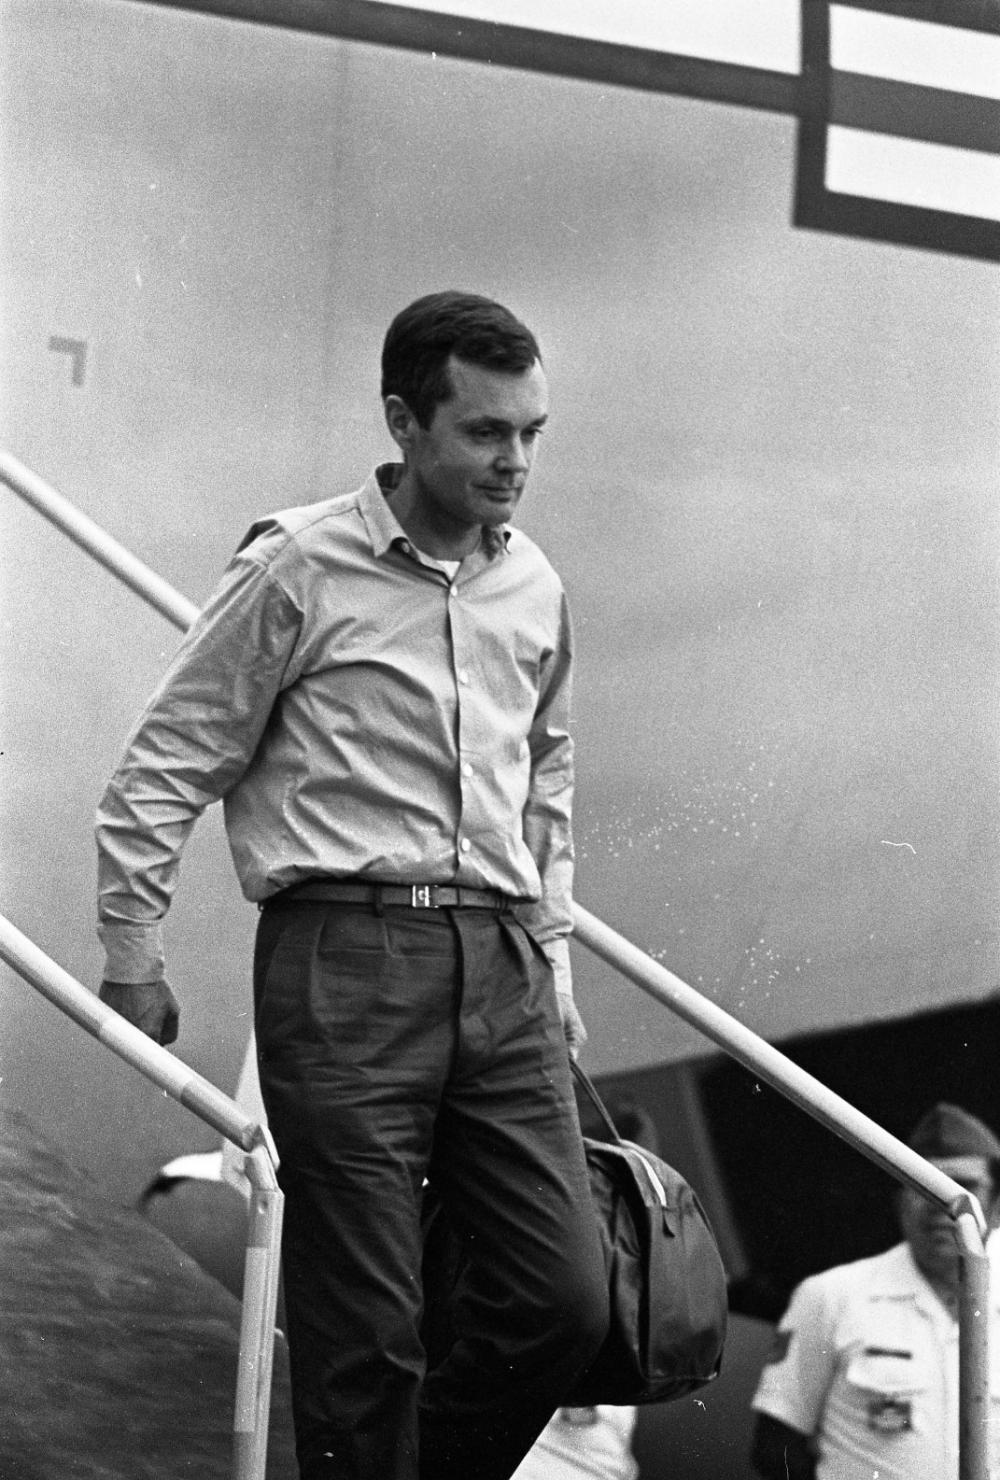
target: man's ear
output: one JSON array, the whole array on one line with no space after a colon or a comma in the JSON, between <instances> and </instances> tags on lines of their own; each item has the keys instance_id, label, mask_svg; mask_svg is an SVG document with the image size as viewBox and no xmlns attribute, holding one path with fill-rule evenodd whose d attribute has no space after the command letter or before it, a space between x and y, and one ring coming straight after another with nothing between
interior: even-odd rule
<instances>
[{"instance_id":1,"label":"man's ear","mask_svg":"<svg viewBox=\"0 0 1000 1480\"><path fill-rule=\"evenodd\" d=\"M391 394L385 398L383 405L386 424L391 436L404 455L411 450L418 426L416 419L403 399L399 395Z\"/></svg>"}]
</instances>

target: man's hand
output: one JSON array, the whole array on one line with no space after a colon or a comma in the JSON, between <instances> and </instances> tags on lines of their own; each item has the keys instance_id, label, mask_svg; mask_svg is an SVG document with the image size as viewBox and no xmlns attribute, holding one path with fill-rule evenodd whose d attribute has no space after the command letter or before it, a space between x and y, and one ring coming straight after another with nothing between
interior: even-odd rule
<instances>
[{"instance_id":1,"label":"man's hand","mask_svg":"<svg viewBox=\"0 0 1000 1480\"><path fill-rule=\"evenodd\" d=\"M103 980L98 994L101 1001L114 1010L156 1042L164 1046L177 1040L179 1024L179 1005L166 978L151 982L136 984L124 984Z\"/></svg>"},{"instance_id":2,"label":"man's hand","mask_svg":"<svg viewBox=\"0 0 1000 1480\"><path fill-rule=\"evenodd\" d=\"M576 1060L586 1043L588 1034L573 997L570 993L556 992L557 1000L563 1029L571 1059Z\"/></svg>"}]
</instances>

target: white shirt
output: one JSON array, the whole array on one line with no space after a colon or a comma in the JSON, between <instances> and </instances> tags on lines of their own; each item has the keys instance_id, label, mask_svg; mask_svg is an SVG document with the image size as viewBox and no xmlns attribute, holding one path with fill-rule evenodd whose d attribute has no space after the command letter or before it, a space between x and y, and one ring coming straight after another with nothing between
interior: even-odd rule
<instances>
[{"instance_id":1,"label":"white shirt","mask_svg":"<svg viewBox=\"0 0 1000 1480\"><path fill-rule=\"evenodd\" d=\"M833 1268L806 1280L797 1288L776 1333L775 1350L762 1375L752 1407L818 1440L817 1480L956 1480L958 1473L958 1324L916 1267L905 1242L880 1255ZM1000 1477L1000 1307L995 1281L991 1295L992 1378L991 1474Z\"/></svg>"}]
</instances>

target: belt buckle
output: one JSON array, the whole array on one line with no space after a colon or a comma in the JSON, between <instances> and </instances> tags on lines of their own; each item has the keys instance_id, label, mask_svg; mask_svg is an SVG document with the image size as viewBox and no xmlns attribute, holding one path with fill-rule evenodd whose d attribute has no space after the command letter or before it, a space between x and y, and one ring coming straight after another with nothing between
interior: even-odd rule
<instances>
[{"instance_id":1,"label":"belt buckle","mask_svg":"<svg viewBox=\"0 0 1000 1480\"><path fill-rule=\"evenodd\" d=\"M433 885L412 885L411 890L411 906L415 908L438 908L432 897Z\"/></svg>"}]
</instances>

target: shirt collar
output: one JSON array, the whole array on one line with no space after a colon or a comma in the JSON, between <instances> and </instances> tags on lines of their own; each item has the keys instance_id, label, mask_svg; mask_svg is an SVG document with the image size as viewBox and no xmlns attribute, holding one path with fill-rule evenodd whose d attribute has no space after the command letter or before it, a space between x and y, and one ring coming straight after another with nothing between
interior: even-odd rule
<instances>
[{"instance_id":1,"label":"shirt collar","mask_svg":"<svg viewBox=\"0 0 1000 1480\"><path fill-rule=\"evenodd\" d=\"M403 463L388 463L377 466L363 486L359 498L359 506L371 540L374 555L379 559L391 547L409 543L405 532L393 512L387 495L398 485L403 471ZM483 527L480 549L490 558L506 553L511 533L508 525L499 528Z\"/></svg>"},{"instance_id":2,"label":"shirt collar","mask_svg":"<svg viewBox=\"0 0 1000 1480\"><path fill-rule=\"evenodd\" d=\"M936 1310L945 1306L917 1265L908 1244L904 1242L893 1247L881 1265L878 1277L872 1288L872 1293L876 1298L894 1300L908 1300L921 1310Z\"/></svg>"}]
</instances>

